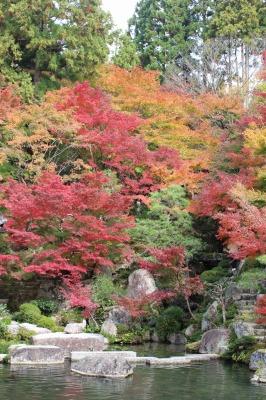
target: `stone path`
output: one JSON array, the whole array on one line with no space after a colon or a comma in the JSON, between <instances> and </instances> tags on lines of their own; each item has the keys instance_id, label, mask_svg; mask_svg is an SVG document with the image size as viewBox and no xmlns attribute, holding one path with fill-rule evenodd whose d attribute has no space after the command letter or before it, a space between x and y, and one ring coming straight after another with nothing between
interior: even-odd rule
<instances>
[{"instance_id":1,"label":"stone path","mask_svg":"<svg viewBox=\"0 0 266 400\"><path fill-rule=\"evenodd\" d=\"M239 311L240 317L242 313L248 312L252 312L254 311L258 296L257 291L250 289L244 289L239 299L235 302ZM266 325L264 324L250 323L254 331L254 336L257 342L262 343L266 341Z\"/></svg>"}]
</instances>

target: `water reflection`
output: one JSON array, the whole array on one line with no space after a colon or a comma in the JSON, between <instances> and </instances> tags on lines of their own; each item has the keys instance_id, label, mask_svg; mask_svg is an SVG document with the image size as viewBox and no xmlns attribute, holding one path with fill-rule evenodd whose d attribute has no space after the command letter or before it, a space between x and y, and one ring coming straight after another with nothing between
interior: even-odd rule
<instances>
[{"instance_id":1,"label":"water reflection","mask_svg":"<svg viewBox=\"0 0 266 400\"><path fill-rule=\"evenodd\" d=\"M41 368L24 366L0 366L0 400L7 400L266 400L266 385L257 386L250 383L250 373L247 368L248 367L215 361L206 363L183 367L137 367L132 377L125 379L105 379L81 376L71 373L69 365L46 367ZM146 347L137 352L145 354L151 350ZM157 351L162 352L161 348L157 346Z\"/></svg>"}]
</instances>

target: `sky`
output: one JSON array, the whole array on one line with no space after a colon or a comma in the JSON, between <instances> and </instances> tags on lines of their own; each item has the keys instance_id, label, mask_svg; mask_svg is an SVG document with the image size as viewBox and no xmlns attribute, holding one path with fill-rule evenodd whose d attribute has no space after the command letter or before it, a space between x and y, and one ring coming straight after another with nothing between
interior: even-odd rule
<instances>
[{"instance_id":1,"label":"sky","mask_svg":"<svg viewBox=\"0 0 266 400\"><path fill-rule=\"evenodd\" d=\"M128 20L133 14L138 0L102 0L103 6L104 9L110 12L111 12L113 19L114 23L116 24L118 28L125 30L127 29L127 22Z\"/></svg>"}]
</instances>

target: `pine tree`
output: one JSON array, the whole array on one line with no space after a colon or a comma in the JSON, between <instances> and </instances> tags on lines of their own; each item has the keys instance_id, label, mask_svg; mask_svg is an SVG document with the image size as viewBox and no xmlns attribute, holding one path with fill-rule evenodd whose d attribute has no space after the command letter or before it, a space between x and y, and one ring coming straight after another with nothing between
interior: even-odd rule
<instances>
[{"instance_id":1,"label":"pine tree","mask_svg":"<svg viewBox=\"0 0 266 400\"><path fill-rule=\"evenodd\" d=\"M0 16L1 20L0 31L0 52L1 58L0 71L8 81L18 80L24 76L31 77L34 83L51 86L52 82L65 78L73 80L91 78L95 73L97 66L105 61L108 53L108 33L111 26L109 15L102 10L100 0L82 0L77 1L65 0L54 1L48 0L2 0L0 6Z\"/></svg>"},{"instance_id":2,"label":"pine tree","mask_svg":"<svg viewBox=\"0 0 266 400\"><path fill-rule=\"evenodd\" d=\"M167 65L174 60L181 54L187 54L196 31L196 25L190 5L192 0L140 0L136 7L135 13L129 24L130 30L139 51L142 66L148 69L157 69L164 71Z\"/></svg>"},{"instance_id":3,"label":"pine tree","mask_svg":"<svg viewBox=\"0 0 266 400\"><path fill-rule=\"evenodd\" d=\"M137 52L137 48L135 43L132 39L129 34L119 34L117 38L116 47L117 48L115 54L112 59L112 62L116 65L122 68L129 69L131 69L135 67L140 65L140 61L139 56Z\"/></svg>"}]
</instances>

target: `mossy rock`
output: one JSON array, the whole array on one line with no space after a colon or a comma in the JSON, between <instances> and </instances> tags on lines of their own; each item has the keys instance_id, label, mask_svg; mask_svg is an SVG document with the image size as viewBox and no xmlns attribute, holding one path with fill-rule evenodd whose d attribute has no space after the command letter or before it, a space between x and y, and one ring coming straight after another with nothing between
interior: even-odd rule
<instances>
[{"instance_id":1,"label":"mossy rock","mask_svg":"<svg viewBox=\"0 0 266 400\"><path fill-rule=\"evenodd\" d=\"M189 353L199 353L199 349L200 347L201 341L197 341L195 342L187 343L186 346L186 351Z\"/></svg>"}]
</instances>

